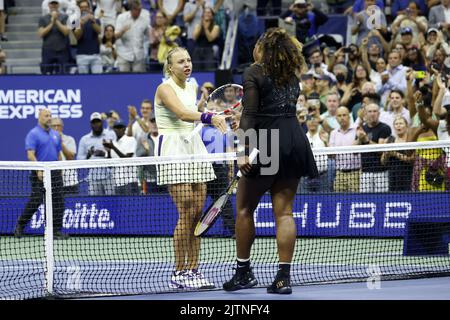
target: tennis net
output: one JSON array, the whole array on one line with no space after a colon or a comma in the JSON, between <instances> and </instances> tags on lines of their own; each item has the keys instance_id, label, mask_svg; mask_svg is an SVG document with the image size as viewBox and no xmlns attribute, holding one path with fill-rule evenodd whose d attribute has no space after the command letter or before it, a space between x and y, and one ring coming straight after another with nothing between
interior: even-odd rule
<instances>
[{"instance_id":1,"label":"tennis net","mask_svg":"<svg viewBox=\"0 0 450 320\"><path fill-rule=\"evenodd\" d=\"M0 162L0 299L25 299L51 296L118 295L185 291L190 289L174 288L173 272L182 261L191 266L196 266L196 255L181 256L175 252L194 251L182 236L186 221L177 218L198 212L192 207L205 208L227 187L227 180L236 170L234 153L203 156L117 159L44 163L14 162ZM450 142L432 142L314 149L320 175L316 179L304 178L300 181L293 210L298 234L292 269L292 281L294 285L449 275L450 207L449 186ZM234 273L235 247L234 232L235 200L233 196L220 219L201 239L199 270L218 290ZM257 236L252 249L252 264L260 286L268 286L273 280L278 262L270 194L265 194L254 213L254 219ZM206 201L196 196L203 193L202 188L192 190L183 187L169 190L158 183L180 183L212 178L217 177L206 185Z\"/></svg>"}]
</instances>

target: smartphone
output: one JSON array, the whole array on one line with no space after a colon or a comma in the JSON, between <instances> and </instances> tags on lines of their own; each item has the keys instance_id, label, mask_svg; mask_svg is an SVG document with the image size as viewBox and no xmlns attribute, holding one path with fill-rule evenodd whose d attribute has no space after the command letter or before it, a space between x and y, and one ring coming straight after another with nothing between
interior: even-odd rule
<instances>
[{"instance_id":1,"label":"smartphone","mask_svg":"<svg viewBox=\"0 0 450 320\"><path fill-rule=\"evenodd\" d=\"M347 47L344 47L343 52L346 53L351 53L352 52L351 48Z\"/></svg>"}]
</instances>

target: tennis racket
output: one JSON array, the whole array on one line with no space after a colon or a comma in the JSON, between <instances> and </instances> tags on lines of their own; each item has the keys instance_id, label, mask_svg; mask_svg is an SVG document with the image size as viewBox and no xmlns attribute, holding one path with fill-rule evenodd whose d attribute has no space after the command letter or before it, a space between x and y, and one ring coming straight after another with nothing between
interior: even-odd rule
<instances>
[{"instance_id":1,"label":"tennis racket","mask_svg":"<svg viewBox=\"0 0 450 320\"><path fill-rule=\"evenodd\" d=\"M199 236L201 235L211 228L219 216L233 191L242 175L241 171L238 171L237 175L233 179L227 188L225 192L218 197L207 209L202 215L194 231L194 236ZM254 148L249 156L250 163L254 161L259 153L258 149Z\"/></svg>"},{"instance_id":2,"label":"tennis racket","mask_svg":"<svg viewBox=\"0 0 450 320\"><path fill-rule=\"evenodd\" d=\"M214 90L208 97L204 104L205 112L211 113L217 115L230 114L234 110L240 106L243 95L243 90L242 86L235 84L226 84ZM184 139L186 143L191 141L194 136L200 133L204 125L203 123L199 123Z\"/></svg>"}]
</instances>

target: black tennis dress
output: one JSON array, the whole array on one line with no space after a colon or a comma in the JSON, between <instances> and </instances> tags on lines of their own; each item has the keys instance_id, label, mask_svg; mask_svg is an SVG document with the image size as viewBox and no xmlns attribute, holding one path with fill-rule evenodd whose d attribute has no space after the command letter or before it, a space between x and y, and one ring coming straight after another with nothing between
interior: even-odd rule
<instances>
[{"instance_id":1,"label":"black tennis dress","mask_svg":"<svg viewBox=\"0 0 450 320\"><path fill-rule=\"evenodd\" d=\"M243 88L244 92L243 103L243 110L240 122L240 129L247 130L252 128L256 130L258 137L258 147L261 152L268 149L268 155L272 154L272 149L277 148L279 152L279 167L275 174L281 178L289 178L306 176L313 178L319 175L311 148L305 133L301 127L296 116L296 103L300 92L299 81L295 76L288 84L281 87L276 86L272 79L265 74L261 65L254 64L246 69L243 78ZM257 164L253 166L252 172L246 177L256 177L263 173L262 168L271 166L272 164L265 164L263 158L259 156ZM272 129L278 129L279 139L271 140L271 133ZM262 133L261 129L267 129L267 134Z\"/></svg>"}]
</instances>

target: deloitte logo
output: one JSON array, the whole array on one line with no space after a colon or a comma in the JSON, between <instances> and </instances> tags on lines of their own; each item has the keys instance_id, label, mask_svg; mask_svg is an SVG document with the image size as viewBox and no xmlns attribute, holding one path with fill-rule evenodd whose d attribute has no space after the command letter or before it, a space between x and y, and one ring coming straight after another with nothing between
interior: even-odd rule
<instances>
[{"instance_id":1,"label":"deloitte logo","mask_svg":"<svg viewBox=\"0 0 450 320\"><path fill-rule=\"evenodd\" d=\"M109 209L97 209L97 204L94 203L90 204L75 203L75 209L66 208L64 212L63 223L63 228L65 229L100 230L114 229L115 224L113 220L111 220ZM33 216L31 220L31 229L37 229L43 227L45 219L45 212L44 205L41 205L38 210Z\"/></svg>"}]
</instances>

